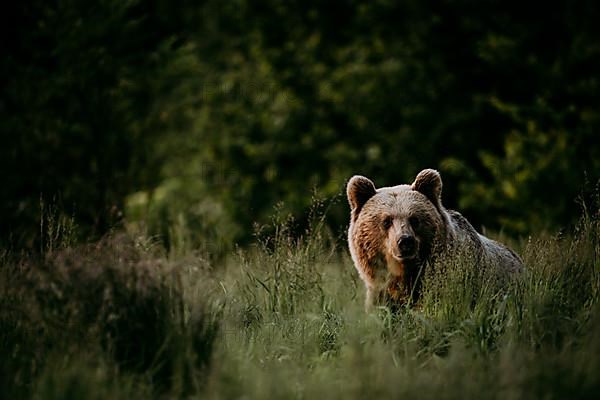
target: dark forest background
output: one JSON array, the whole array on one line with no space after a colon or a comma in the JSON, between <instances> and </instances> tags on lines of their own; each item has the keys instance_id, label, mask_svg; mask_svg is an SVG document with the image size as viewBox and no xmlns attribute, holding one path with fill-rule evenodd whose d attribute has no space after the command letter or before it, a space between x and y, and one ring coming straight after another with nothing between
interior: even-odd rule
<instances>
[{"instance_id":1,"label":"dark forest background","mask_svg":"<svg viewBox=\"0 0 600 400\"><path fill-rule=\"evenodd\" d=\"M4 244L16 248L41 246L48 224L75 226L80 238L96 237L121 224L142 227L171 246L184 235L186 242L216 251L249 241L258 224L268 223L274 214L295 216L301 228L314 202L324 202L333 231L342 232L349 214L343 194L345 183L352 174L365 174L381 186L410 182L421 168L438 168L443 176L445 205L461 210L478 228L498 229L515 236L567 227L581 214L582 204L594 196L600 174L600 55L599 4L593 1L518 2L514 1L277 1L273 0L191 1L69 1L9 2L1 13L0 106L0 169L3 179L0 192L0 238Z\"/></svg>"}]
</instances>

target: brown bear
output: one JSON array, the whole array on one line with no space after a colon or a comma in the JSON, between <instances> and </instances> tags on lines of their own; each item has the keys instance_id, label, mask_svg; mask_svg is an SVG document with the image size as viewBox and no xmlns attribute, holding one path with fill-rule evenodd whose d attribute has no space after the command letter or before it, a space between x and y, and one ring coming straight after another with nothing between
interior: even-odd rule
<instances>
[{"instance_id":1,"label":"brown bear","mask_svg":"<svg viewBox=\"0 0 600 400\"><path fill-rule=\"evenodd\" d=\"M418 174L413 183L376 189L372 181L363 176L353 176L347 184L347 196L352 211L348 233L349 249L356 268L367 289L366 308L378 304L413 304L418 300L424 266L435 265L437 260L447 259L458 252L468 252L470 260L474 260L476 269L492 266L502 271L519 271L522 267L522 262L518 255L505 246L478 233L460 213L444 208L441 201L442 181L439 173L432 169L425 169Z\"/></svg>"}]
</instances>

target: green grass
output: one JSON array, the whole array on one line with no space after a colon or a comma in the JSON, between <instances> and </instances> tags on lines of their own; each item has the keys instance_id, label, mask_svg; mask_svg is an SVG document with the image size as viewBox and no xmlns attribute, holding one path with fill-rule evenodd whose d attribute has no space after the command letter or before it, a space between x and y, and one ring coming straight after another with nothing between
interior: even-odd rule
<instances>
[{"instance_id":1,"label":"green grass","mask_svg":"<svg viewBox=\"0 0 600 400\"><path fill-rule=\"evenodd\" d=\"M194 398L427 398L466 398L531 399L596 398L600 393L600 221L586 216L571 237L536 236L518 246L527 269L509 282L469 269L465 259L452 260L426 276L421 304L394 314L383 308L369 315L364 310L364 290L344 247L318 228L293 241L282 228L272 237L216 263L209 258L191 251L168 254L151 240L116 233L95 244L49 248L41 258L34 259L5 254L0 275L0 384L4 398L67 399Z\"/></svg>"}]
</instances>

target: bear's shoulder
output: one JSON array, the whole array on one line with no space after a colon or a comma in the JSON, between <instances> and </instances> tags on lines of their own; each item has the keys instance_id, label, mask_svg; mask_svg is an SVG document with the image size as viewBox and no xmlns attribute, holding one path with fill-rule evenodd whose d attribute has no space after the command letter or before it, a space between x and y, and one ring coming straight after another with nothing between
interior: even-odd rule
<instances>
[{"instance_id":1,"label":"bear's shoulder","mask_svg":"<svg viewBox=\"0 0 600 400\"><path fill-rule=\"evenodd\" d=\"M475 243L479 243L481 242L479 233L475 229L471 224L462 214L457 211L453 210L447 210L450 226L451 224L451 229L456 239L469 240Z\"/></svg>"}]
</instances>

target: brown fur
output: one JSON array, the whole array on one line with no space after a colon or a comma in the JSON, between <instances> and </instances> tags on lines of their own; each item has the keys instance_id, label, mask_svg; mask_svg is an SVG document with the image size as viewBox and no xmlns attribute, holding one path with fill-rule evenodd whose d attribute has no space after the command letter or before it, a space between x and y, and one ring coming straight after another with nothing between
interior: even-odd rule
<instances>
[{"instance_id":1,"label":"brown fur","mask_svg":"<svg viewBox=\"0 0 600 400\"><path fill-rule=\"evenodd\" d=\"M475 259L504 265L511 270L521 269L521 260L514 253L502 245L478 234L463 216L454 211L447 211L441 203L442 183L439 173L431 168L420 172L411 185L401 185L376 189L372 181L362 176L353 176L347 184L347 194L351 209L351 219L348 233L349 249L358 272L367 289L367 306L383 303L403 304L407 302L414 302L418 299L423 268L429 263L435 262L436 257L444 256L460 245L464 245L477 255ZM407 256L402 254L399 246L400 240L409 236L414 239L415 251Z\"/></svg>"}]
</instances>

